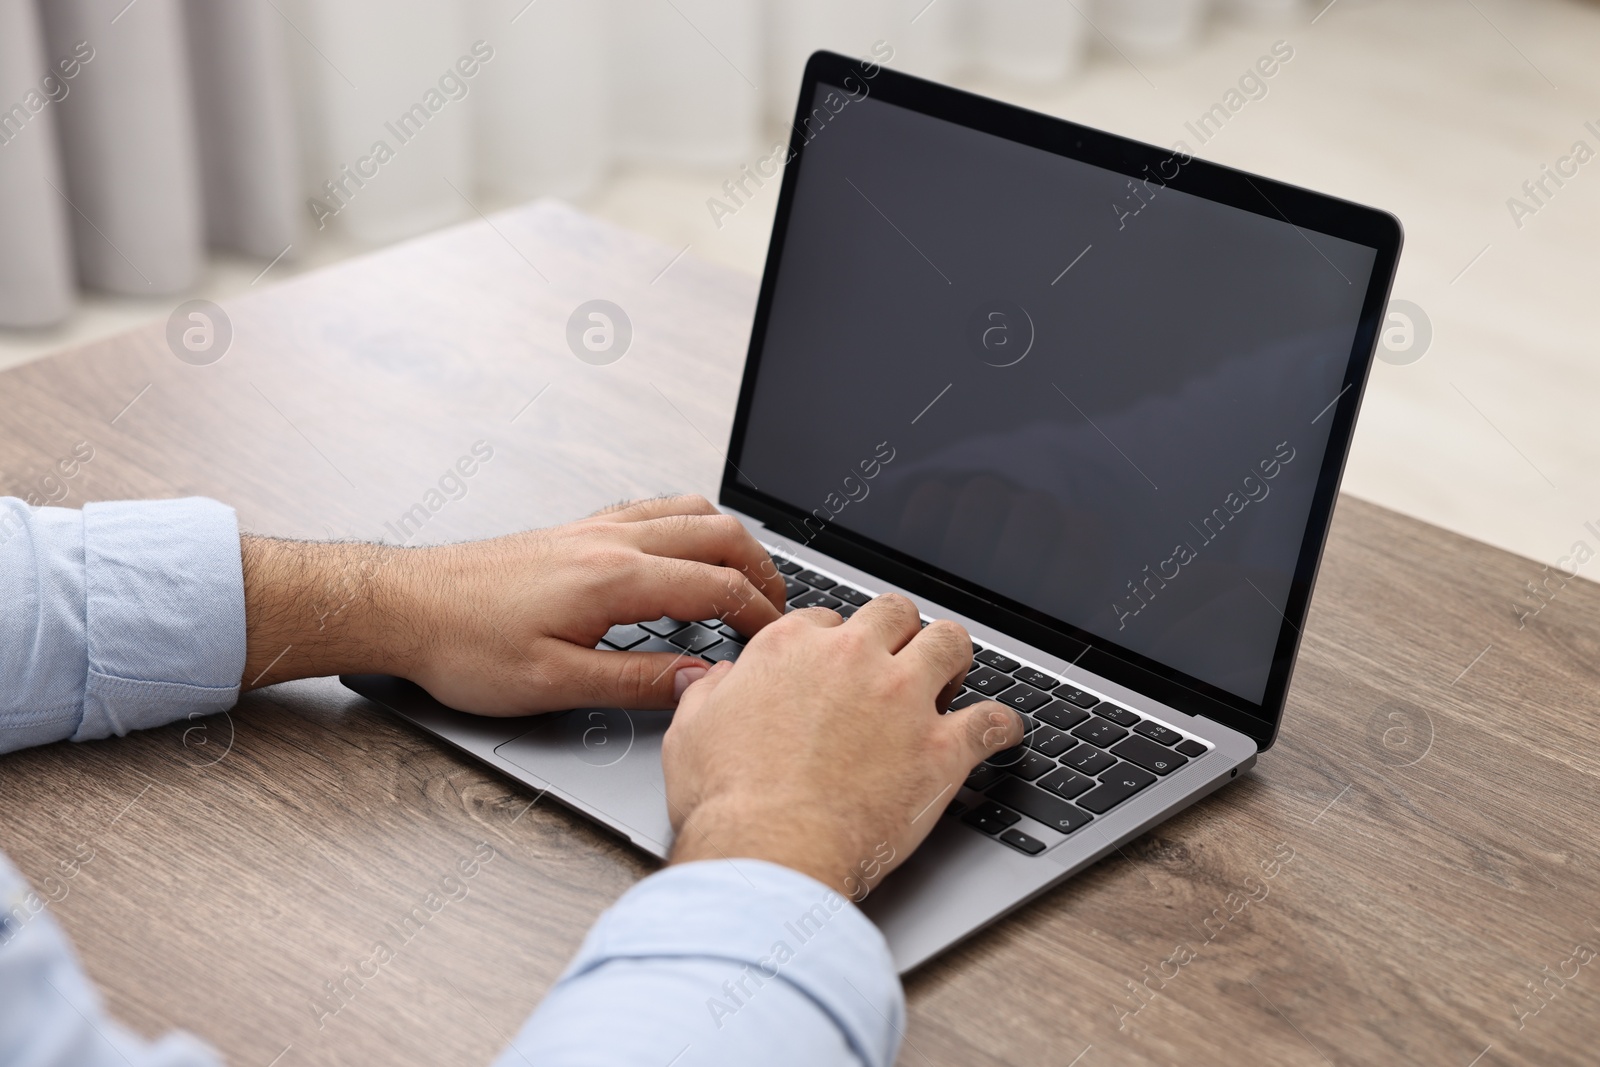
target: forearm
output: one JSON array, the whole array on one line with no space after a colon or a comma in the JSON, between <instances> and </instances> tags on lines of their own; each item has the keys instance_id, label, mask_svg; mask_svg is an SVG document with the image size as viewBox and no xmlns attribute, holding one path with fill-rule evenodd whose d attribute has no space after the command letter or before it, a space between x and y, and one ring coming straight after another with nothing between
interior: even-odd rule
<instances>
[{"instance_id":1,"label":"forearm","mask_svg":"<svg viewBox=\"0 0 1600 1067\"><path fill-rule=\"evenodd\" d=\"M246 619L247 653L242 685L246 690L292 679L350 673L405 673L404 666L419 654L414 605L418 585L426 580L430 550L399 548L375 544L297 542L245 535L241 539Z\"/></svg>"},{"instance_id":2,"label":"forearm","mask_svg":"<svg viewBox=\"0 0 1600 1067\"><path fill-rule=\"evenodd\" d=\"M585 706L668 708L707 664L654 641L636 651L604 652L595 649L612 625L660 618L725 618L748 637L781 614L782 582L758 542L736 521L720 515L701 497L644 500L568 525L456 545L404 548L372 544L299 542L240 535L233 511L216 502L199 499L88 504L80 513L0 498L0 684L0 752L67 738L94 739L226 709L243 690L294 679L348 673L385 673L407 678L453 708L489 715L522 715Z\"/></svg>"}]
</instances>

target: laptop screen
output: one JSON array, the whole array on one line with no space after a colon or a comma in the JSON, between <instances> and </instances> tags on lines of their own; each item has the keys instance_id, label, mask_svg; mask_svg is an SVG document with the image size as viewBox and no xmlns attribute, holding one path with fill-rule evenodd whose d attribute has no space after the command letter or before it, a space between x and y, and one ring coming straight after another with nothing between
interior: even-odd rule
<instances>
[{"instance_id":1,"label":"laptop screen","mask_svg":"<svg viewBox=\"0 0 1600 1067\"><path fill-rule=\"evenodd\" d=\"M769 524L799 542L831 527L916 560L930 571L1062 623L1254 705L1263 701L1358 328L1378 250L981 131L876 98L820 84L784 230L764 328L746 385L747 417L735 439L731 477L805 516Z\"/></svg>"}]
</instances>

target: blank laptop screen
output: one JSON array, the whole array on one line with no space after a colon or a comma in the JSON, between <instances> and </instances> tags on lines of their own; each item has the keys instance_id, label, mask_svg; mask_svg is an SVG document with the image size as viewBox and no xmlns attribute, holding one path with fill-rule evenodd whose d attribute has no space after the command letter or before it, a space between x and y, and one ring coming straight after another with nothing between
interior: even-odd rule
<instances>
[{"instance_id":1,"label":"blank laptop screen","mask_svg":"<svg viewBox=\"0 0 1600 1067\"><path fill-rule=\"evenodd\" d=\"M802 542L826 521L1252 702L1262 701L1293 575L1376 254L1374 249L1076 161L864 96L853 100L824 84L816 102L833 116L815 128L802 156L741 451L731 457L741 481L814 517L785 532Z\"/></svg>"}]
</instances>

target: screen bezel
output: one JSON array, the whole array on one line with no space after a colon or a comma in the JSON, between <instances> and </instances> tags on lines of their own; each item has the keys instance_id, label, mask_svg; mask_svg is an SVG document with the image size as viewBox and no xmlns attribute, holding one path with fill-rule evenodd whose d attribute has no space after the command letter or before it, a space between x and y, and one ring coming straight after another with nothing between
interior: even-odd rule
<instances>
[{"instance_id":1,"label":"screen bezel","mask_svg":"<svg viewBox=\"0 0 1600 1067\"><path fill-rule=\"evenodd\" d=\"M1403 240L1402 224L1391 214L1097 130L890 70L873 62L820 51L810 57L804 74L719 495L719 503L746 513L783 536L799 540L854 567L874 574L1101 676L1192 715L1202 716L1247 734L1262 751L1273 744L1280 726L1297 652L1362 397L1369 375ZM1377 252L1340 393L1327 415L1332 423L1262 701L1254 703L902 553L863 536L831 526L804 538L793 538L809 513L741 482L737 466L744 445L795 192L805 156L806 124L819 85L829 85L858 99L861 93L917 112L1078 161L1372 248Z\"/></svg>"}]
</instances>

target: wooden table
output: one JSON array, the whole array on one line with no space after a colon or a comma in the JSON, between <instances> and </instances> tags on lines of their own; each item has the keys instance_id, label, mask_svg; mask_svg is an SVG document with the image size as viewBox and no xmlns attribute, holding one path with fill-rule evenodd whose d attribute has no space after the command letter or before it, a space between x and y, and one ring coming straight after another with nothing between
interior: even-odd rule
<instances>
[{"instance_id":1,"label":"wooden table","mask_svg":"<svg viewBox=\"0 0 1600 1067\"><path fill-rule=\"evenodd\" d=\"M1340 504L1280 742L1250 775L911 977L904 1064L993 1064L1594 1064L1600 1037L1600 872L1595 865L1600 589L1551 579L1543 608L1520 628L1514 604L1537 605L1523 584L1546 576L1532 563L1347 497ZM231 1064L486 1064L539 1000L599 912L653 865L587 822L480 767L325 680L280 686L248 696L230 715L87 745L60 744L0 759L0 844L36 884L55 878L56 912L117 1015L147 1034L182 1026L216 1043ZM195 493L233 502L248 529L285 535L381 537L476 440L492 441L496 455L427 525L421 540L457 539L558 522L623 497L678 489L714 494L755 296L754 282L545 202L279 285L227 306L235 339L220 362L199 367L176 360L154 327L0 374L0 492L29 493L82 440L95 454L65 485L65 502ZM402 916L478 849L493 858L337 1012L327 990L359 969ZM632 348L612 366L588 366L567 349L564 324L577 304L598 297L621 304L634 324ZM69 878L57 864L93 850Z\"/></svg>"}]
</instances>

